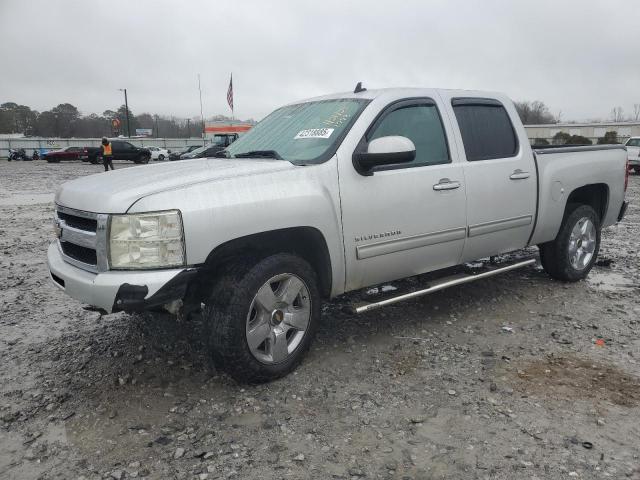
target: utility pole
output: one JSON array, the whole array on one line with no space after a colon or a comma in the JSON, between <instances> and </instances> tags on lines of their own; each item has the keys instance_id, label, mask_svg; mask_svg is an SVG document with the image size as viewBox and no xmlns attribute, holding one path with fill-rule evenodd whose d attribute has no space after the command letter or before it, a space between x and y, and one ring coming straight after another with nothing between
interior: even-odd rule
<instances>
[{"instance_id":1,"label":"utility pole","mask_svg":"<svg viewBox=\"0 0 640 480\"><path fill-rule=\"evenodd\" d=\"M187 138L190 138L190 119L187 119L187 128L188 134Z\"/></svg>"},{"instance_id":2,"label":"utility pole","mask_svg":"<svg viewBox=\"0 0 640 480\"><path fill-rule=\"evenodd\" d=\"M158 120L158 116L159 115L155 114L156 133L156 138L159 138L159 131Z\"/></svg>"},{"instance_id":3,"label":"utility pole","mask_svg":"<svg viewBox=\"0 0 640 480\"><path fill-rule=\"evenodd\" d=\"M130 130L129 113L128 104L127 93L127 89L125 88L123 89L119 89L120 91L124 91L126 116L126 120L127 132L129 138L131 137Z\"/></svg>"}]
</instances>

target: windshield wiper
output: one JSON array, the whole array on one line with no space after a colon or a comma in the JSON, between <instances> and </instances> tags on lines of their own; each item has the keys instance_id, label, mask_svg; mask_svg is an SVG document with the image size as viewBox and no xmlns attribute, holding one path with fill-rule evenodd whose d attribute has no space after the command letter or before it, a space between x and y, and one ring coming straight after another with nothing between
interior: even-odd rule
<instances>
[{"instance_id":1,"label":"windshield wiper","mask_svg":"<svg viewBox=\"0 0 640 480\"><path fill-rule=\"evenodd\" d=\"M233 156L236 158L245 158L254 157L261 158L259 157L268 158L272 158L280 160L284 159L279 155L277 151L273 150L253 150L255 151L250 151L242 153L236 154Z\"/></svg>"}]
</instances>

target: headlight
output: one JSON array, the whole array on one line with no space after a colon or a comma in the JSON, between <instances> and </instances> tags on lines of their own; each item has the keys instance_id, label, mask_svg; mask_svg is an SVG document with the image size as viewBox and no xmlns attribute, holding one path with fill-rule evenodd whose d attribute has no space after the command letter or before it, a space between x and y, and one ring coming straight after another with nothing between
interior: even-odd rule
<instances>
[{"instance_id":1,"label":"headlight","mask_svg":"<svg viewBox=\"0 0 640 480\"><path fill-rule=\"evenodd\" d=\"M115 215L110 216L109 243L109 264L111 269L145 269L181 266L185 263L182 220L179 210L137 214Z\"/></svg>"}]
</instances>

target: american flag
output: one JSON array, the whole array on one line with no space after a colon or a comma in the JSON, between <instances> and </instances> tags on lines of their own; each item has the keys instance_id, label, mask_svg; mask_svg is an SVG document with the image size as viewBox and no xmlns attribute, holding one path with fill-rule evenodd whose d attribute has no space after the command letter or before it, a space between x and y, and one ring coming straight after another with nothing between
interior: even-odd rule
<instances>
[{"instance_id":1,"label":"american flag","mask_svg":"<svg viewBox=\"0 0 640 480\"><path fill-rule=\"evenodd\" d=\"M227 94L227 101L232 111L233 111L234 107L233 102L233 90L232 75L231 73L230 81Z\"/></svg>"}]
</instances>

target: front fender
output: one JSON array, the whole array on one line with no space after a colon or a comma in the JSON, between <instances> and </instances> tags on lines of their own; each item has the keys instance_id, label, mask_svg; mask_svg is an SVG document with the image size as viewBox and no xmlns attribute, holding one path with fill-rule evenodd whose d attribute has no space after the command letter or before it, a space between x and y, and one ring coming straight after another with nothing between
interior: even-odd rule
<instances>
[{"instance_id":1,"label":"front fender","mask_svg":"<svg viewBox=\"0 0 640 480\"><path fill-rule=\"evenodd\" d=\"M170 209L180 209L183 218L187 261L191 265L203 264L210 253L218 246L235 239L259 233L295 227L313 227L323 235L327 244L332 267L332 296L344 292L344 256L337 176L336 157L322 164L297 167L293 169L216 180L158 193L143 198L132 206L129 212L140 212Z\"/></svg>"}]
</instances>

